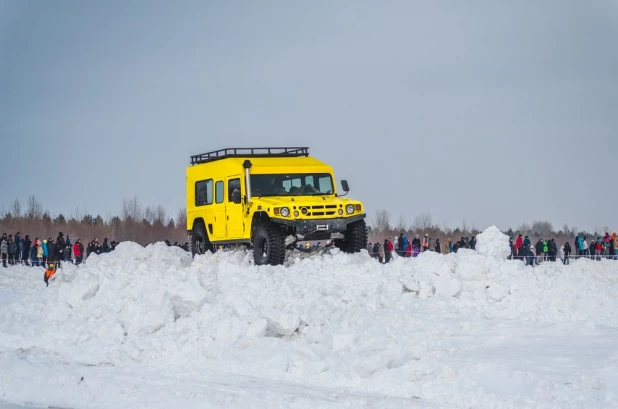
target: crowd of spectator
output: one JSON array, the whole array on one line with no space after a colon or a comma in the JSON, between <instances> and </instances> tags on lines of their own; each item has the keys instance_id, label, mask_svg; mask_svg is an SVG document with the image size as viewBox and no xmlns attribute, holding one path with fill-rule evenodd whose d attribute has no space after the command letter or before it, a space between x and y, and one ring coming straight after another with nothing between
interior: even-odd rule
<instances>
[{"instance_id":1,"label":"crowd of spectator","mask_svg":"<svg viewBox=\"0 0 618 409\"><path fill-rule=\"evenodd\" d=\"M96 238L88 243L85 248L80 238L73 242L68 234L65 239L63 232L59 232L57 237L54 241L51 237L42 240L36 236L33 241L28 234L23 237L19 231L13 235L4 233L0 239L0 255L3 266L22 264L28 266L40 266L44 267L49 263L55 262L57 267L63 262L68 262L79 264L92 253L99 254L106 253L114 250L118 243L114 241L109 242L107 238L101 244Z\"/></svg>"},{"instance_id":2,"label":"crowd of spectator","mask_svg":"<svg viewBox=\"0 0 618 409\"><path fill-rule=\"evenodd\" d=\"M576 250L575 258L587 258L595 260L608 259L618 260L618 243L616 231L611 235L607 231L603 237L591 238L589 243L587 236L576 235L574 242L574 250L568 241L559 247L554 238L550 239L538 238L537 242L533 244L528 236L523 237L520 233L515 241L510 238L511 253L510 258L523 260L528 265L537 265L544 261L556 261L558 256L563 264L569 264L573 251Z\"/></svg>"},{"instance_id":3,"label":"crowd of spectator","mask_svg":"<svg viewBox=\"0 0 618 409\"><path fill-rule=\"evenodd\" d=\"M515 241L511 237L510 242L511 253L508 259L518 259L529 265L538 265L544 261L555 261L559 258L563 264L569 264L570 258L575 257L583 257L596 260L609 259L618 260L618 242L615 231L611 236L607 231L604 237L593 238L588 242L588 236L575 236L573 249L568 241L559 246L554 239L538 238L537 242L533 244L528 236L519 235ZM455 253L460 249L476 249L476 237L462 237L454 242L448 237L443 245L438 238L433 241L426 233L422 239L417 233L411 241L406 234L402 233L393 239L386 238L382 243L378 241L368 243L367 249L370 255L381 263L391 262L393 253L401 257L416 257L423 251L433 251L439 253ZM575 250L576 256L571 254Z\"/></svg>"},{"instance_id":4,"label":"crowd of spectator","mask_svg":"<svg viewBox=\"0 0 618 409\"><path fill-rule=\"evenodd\" d=\"M411 241L408 236L401 232L399 237L395 237L392 241L388 238L382 243L376 241L375 243L369 242L367 249L370 255L381 263L389 263L392 259L392 254L395 253L401 257L417 257L421 252L432 251L439 253L448 253L457 252L460 248L475 249L476 241L476 237L462 237L458 240L454 242L448 237L443 245L438 237L434 242L428 234L425 234L422 240L417 233Z\"/></svg>"}]
</instances>

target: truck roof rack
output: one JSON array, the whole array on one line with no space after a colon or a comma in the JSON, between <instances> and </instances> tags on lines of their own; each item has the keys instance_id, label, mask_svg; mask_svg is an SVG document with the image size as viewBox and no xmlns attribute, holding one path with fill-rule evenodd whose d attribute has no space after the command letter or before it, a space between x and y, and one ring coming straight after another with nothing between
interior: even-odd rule
<instances>
[{"instance_id":1,"label":"truck roof rack","mask_svg":"<svg viewBox=\"0 0 618 409\"><path fill-rule=\"evenodd\" d=\"M206 163L227 158L261 157L261 158L270 157L309 157L309 147L268 147L266 148L228 148L191 156L191 165Z\"/></svg>"}]
</instances>

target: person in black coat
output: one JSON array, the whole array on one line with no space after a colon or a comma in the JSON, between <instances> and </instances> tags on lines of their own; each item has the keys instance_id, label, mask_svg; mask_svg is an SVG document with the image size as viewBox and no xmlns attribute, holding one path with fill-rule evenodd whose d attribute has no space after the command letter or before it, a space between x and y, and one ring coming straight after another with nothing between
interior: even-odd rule
<instances>
[{"instance_id":1,"label":"person in black coat","mask_svg":"<svg viewBox=\"0 0 618 409\"><path fill-rule=\"evenodd\" d=\"M64 237L62 232L59 232L55 245L55 259L58 266L62 260L63 262L64 260L64 255L66 244Z\"/></svg>"},{"instance_id":2,"label":"person in black coat","mask_svg":"<svg viewBox=\"0 0 618 409\"><path fill-rule=\"evenodd\" d=\"M27 234L23 240L24 244L23 245L24 250L23 253L23 258L26 266L30 265L28 261L30 256L30 250L32 246L32 241L29 237Z\"/></svg>"},{"instance_id":3,"label":"person in black coat","mask_svg":"<svg viewBox=\"0 0 618 409\"><path fill-rule=\"evenodd\" d=\"M405 256L406 249L404 249L404 233L400 233L400 235L398 239L397 238L397 242L398 248L397 246L398 254L403 257L404 256Z\"/></svg>"},{"instance_id":4,"label":"person in black coat","mask_svg":"<svg viewBox=\"0 0 618 409\"><path fill-rule=\"evenodd\" d=\"M102 246L102 250L104 253L108 253L110 251L110 247L108 243L108 239L106 238L104 238L104 241Z\"/></svg>"},{"instance_id":5,"label":"person in black coat","mask_svg":"<svg viewBox=\"0 0 618 409\"><path fill-rule=\"evenodd\" d=\"M551 239L548 244L548 252L550 261L551 261L555 262L556 260L557 250L557 246L555 242L555 239Z\"/></svg>"},{"instance_id":6,"label":"person in black coat","mask_svg":"<svg viewBox=\"0 0 618 409\"><path fill-rule=\"evenodd\" d=\"M437 253L441 253L441 246L439 238L437 238L435 242L435 250Z\"/></svg>"},{"instance_id":7,"label":"person in black coat","mask_svg":"<svg viewBox=\"0 0 618 409\"><path fill-rule=\"evenodd\" d=\"M563 249L564 255L563 265L564 264L570 264L569 261L570 255L572 250L570 245L569 242L566 242Z\"/></svg>"}]
</instances>

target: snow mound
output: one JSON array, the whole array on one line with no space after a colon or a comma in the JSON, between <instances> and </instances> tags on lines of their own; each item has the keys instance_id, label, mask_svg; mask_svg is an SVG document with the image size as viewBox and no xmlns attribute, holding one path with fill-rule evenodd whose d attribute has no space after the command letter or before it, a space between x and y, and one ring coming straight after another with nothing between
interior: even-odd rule
<instances>
[{"instance_id":1,"label":"snow mound","mask_svg":"<svg viewBox=\"0 0 618 409\"><path fill-rule=\"evenodd\" d=\"M477 239L476 249L478 253L496 258L504 261L510 254L509 237L501 232L496 226L491 226L481 233L477 235L476 239Z\"/></svg>"},{"instance_id":2,"label":"snow mound","mask_svg":"<svg viewBox=\"0 0 618 409\"><path fill-rule=\"evenodd\" d=\"M449 255L425 252L414 258L397 258L387 265L380 265L365 252L351 256L335 249L314 255L290 253L285 266L255 266L249 251L223 251L194 258L178 248L159 243L145 247L132 243L121 243L113 253L91 256L83 266L65 265L49 288L44 288L39 271L15 268L0 277L0 288L19 288L31 298L0 308L0 322L7 323L0 332L17 334L0 337L0 358L3 351L44 359L86 367L119 367L150 364L158 368L200 371L204 369L298 383L360 388L365 392L409 397L419 395L460 407L501 407L493 394L479 388L478 373L495 373L508 379L519 376L496 365L455 369L444 358L453 353L452 342L470 342L470 351L477 351L481 342L491 342L471 332L485 322L493 340L507 338L510 322L523 322L545 327L585 328L592 333L597 327L618 329L618 261L574 260L570 266L548 262L534 268L524 266L521 261L507 260L509 239L493 226L478 235L478 251L464 249ZM529 376L516 385L538 385L538 379ZM527 401L520 400L509 408L525 406ZM538 389L540 403L548 390Z\"/></svg>"}]
</instances>

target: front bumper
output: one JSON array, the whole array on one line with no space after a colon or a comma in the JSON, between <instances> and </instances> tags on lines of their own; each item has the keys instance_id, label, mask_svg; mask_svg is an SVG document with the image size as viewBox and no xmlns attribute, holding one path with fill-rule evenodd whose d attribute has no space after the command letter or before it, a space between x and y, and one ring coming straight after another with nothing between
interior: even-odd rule
<instances>
[{"instance_id":1,"label":"front bumper","mask_svg":"<svg viewBox=\"0 0 618 409\"><path fill-rule=\"evenodd\" d=\"M346 218L320 219L291 219L271 218L271 222L293 227L294 233L303 237L302 240L327 240L331 238L331 235L339 233L344 233L347 229L348 224L364 219L367 216L363 214Z\"/></svg>"}]
</instances>

